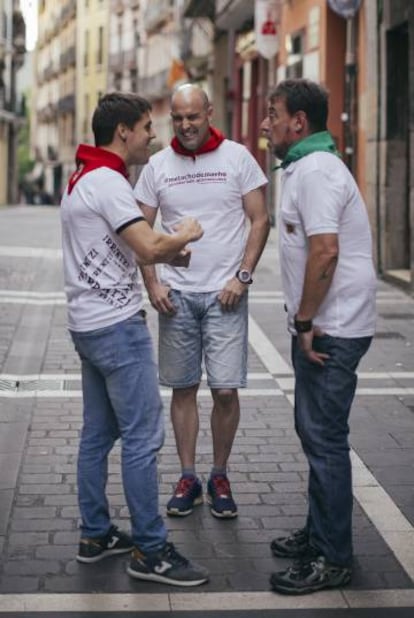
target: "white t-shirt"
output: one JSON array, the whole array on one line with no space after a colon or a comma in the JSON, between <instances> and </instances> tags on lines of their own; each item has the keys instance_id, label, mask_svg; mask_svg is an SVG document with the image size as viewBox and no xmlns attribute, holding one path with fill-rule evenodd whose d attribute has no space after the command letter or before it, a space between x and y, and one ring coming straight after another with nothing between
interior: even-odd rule
<instances>
[{"instance_id":1,"label":"white t-shirt","mask_svg":"<svg viewBox=\"0 0 414 618\"><path fill-rule=\"evenodd\" d=\"M192 157L177 154L170 146L152 156L142 172L134 189L135 196L141 202L153 208L160 208L163 232L172 233L176 224L188 216L196 218L204 229L204 236L191 246L192 252L189 268L176 268L163 264L160 278L174 289L196 292L208 292L222 289L227 281L233 277L240 265L244 252L247 236L247 221L241 198L251 191L266 184L267 180L256 160L243 145L226 139L216 150Z\"/></svg>"},{"instance_id":2,"label":"white t-shirt","mask_svg":"<svg viewBox=\"0 0 414 618\"><path fill-rule=\"evenodd\" d=\"M288 313L289 330L294 333L293 320L301 300L308 250L308 237L317 234L338 234L339 246L339 256L331 287L312 322L329 335L348 338L374 335L376 317L375 304L376 276L372 259L372 240L366 208L354 179L345 164L334 154L316 151L289 165L283 173L281 199L279 214L279 244L282 281Z\"/></svg>"},{"instance_id":3,"label":"white t-shirt","mask_svg":"<svg viewBox=\"0 0 414 618\"><path fill-rule=\"evenodd\" d=\"M69 195L66 188L61 205L62 239L65 287L68 304L68 328L75 331L88 331L108 326L128 318L137 312L143 306L141 281L137 271L135 254L116 232L131 223L142 219L143 215L136 203L131 185L123 175L106 167L101 167L86 174L80 178Z\"/></svg>"}]
</instances>

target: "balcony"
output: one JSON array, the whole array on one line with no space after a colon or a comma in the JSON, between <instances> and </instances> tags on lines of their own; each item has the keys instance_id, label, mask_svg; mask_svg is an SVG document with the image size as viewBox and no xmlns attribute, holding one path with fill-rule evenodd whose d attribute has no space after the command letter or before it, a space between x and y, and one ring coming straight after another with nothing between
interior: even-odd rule
<instances>
[{"instance_id":1,"label":"balcony","mask_svg":"<svg viewBox=\"0 0 414 618\"><path fill-rule=\"evenodd\" d=\"M145 30L149 33L154 32L167 22L168 22L171 17L171 4L170 0L152 0L148 4L143 17Z\"/></svg>"},{"instance_id":2,"label":"balcony","mask_svg":"<svg viewBox=\"0 0 414 618\"><path fill-rule=\"evenodd\" d=\"M129 70L138 68L137 67L137 50L135 47L134 49L130 49L125 51L124 54L124 64L125 68L129 69Z\"/></svg>"},{"instance_id":3,"label":"balcony","mask_svg":"<svg viewBox=\"0 0 414 618\"><path fill-rule=\"evenodd\" d=\"M167 96L170 92L167 82L169 73L169 69L168 69L150 76L140 77L139 80L139 84L138 84L140 92L144 92L147 99L151 101L161 99Z\"/></svg>"},{"instance_id":4,"label":"balcony","mask_svg":"<svg viewBox=\"0 0 414 618\"><path fill-rule=\"evenodd\" d=\"M71 46L62 53L60 57L60 68L63 72L67 67L71 66L75 66L76 62L76 51L74 46Z\"/></svg>"},{"instance_id":5,"label":"balcony","mask_svg":"<svg viewBox=\"0 0 414 618\"><path fill-rule=\"evenodd\" d=\"M75 110L75 96L74 94L70 94L63 97L59 99L57 107L59 114L73 113Z\"/></svg>"},{"instance_id":6,"label":"balcony","mask_svg":"<svg viewBox=\"0 0 414 618\"><path fill-rule=\"evenodd\" d=\"M246 22L254 17L254 0L236 0L231 3L226 0L216 0L215 17L215 23L217 27L222 30L240 30Z\"/></svg>"},{"instance_id":7,"label":"balcony","mask_svg":"<svg viewBox=\"0 0 414 618\"><path fill-rule=\"evenodd\" d=\"M187 18L192 18L209 17L213 22L215 13L215 0L185 0L184 7L183 16Z\"/></svg>"},{"instance_id":8,"label":"balcony","mask_svg":"<svg viewBox=\"0 0 414 618\"><path fill-rule=\"evenodd\" d=\"M38 120L41 122L50 122L56 119L57 115L57 105L54 103L50 103L48 104L38 111Z\"/></svg>"},{"instance_id":9,"label":"balcony","mask_svg":"<svg viewBox=\"0 0 414 618\"><path fill-rule=\"evenodd\" d=\"M60 20L61 26L65 26L68 21L76 16L76 0L67 0L65 5L64 6L61 11L60 18Z\"/></svg>"},{"instance_id":10,"label":"balcony","mask_svg":"<svg viewBox=\"0 0 414 618\"><path fill-rule=\"evenodd\" d=\"M54 78L55 78L58 73L53 63L52 62L48 64L48 66L44 69L43 76L45 81L48 81Z\"/></svg>"},{"instance_id":11,"label":"balcony","mask_svg":"<svg viewBox=\"0 0 414 618\"><path fill-rule=\"evenodd\" d=\"M109 69L114 72L118 71L122 72L122 71L124 67L124 52L122 51L117 51L119 52L112 53L110 54L109 59Z\"/></svg>"},{"instance_id":12,"label":"balcony","mask_svg":"<svg viewBox=\"0 0 414 618\"><path fill-rule=\"evenodd\" d=\"M115 14L119 15L123 14L124 10L124 4L123 0L114 0L113 5L110 10L114 10Z\"/></svg>"}]
</instances>

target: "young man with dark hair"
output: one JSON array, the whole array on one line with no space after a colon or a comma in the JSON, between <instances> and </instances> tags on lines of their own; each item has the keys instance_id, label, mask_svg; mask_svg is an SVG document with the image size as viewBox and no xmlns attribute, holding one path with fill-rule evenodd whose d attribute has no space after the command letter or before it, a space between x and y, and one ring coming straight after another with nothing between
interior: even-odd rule
<instances>
[{"instance_id":1,"label":"young man with dark hair","mask_svg":"<svg viewBox=\"0 0 414 618\"><path fill-rule=\"evenodd\" d=\"M328 112L328 94L320 85L304 79L282 81L270 95L267 116L261 125L275 154L282 162L282 190L279 211L279 244L281 269L289 332L292 336L292 359L295 375L295 426L309 464L308 513L306 525L289 536L274 539L270 546L274 555L302 560L289 568L271 575L271 586L277 593L302 594L345 585L350 581L352 569L352 481L348 439L349 429L348 420L357 382L356 370L361 358L369 348L375 327L376 274L373 266L371 233L365 205L354 179L338 155L334 141L326 128Z\"/></svg>"},{"instance_id":2,"label":"young man with dark hair","mask_svg":"<svg viewBox=\"0 0 414 618\"><path fill-rule=\"evenodd\" d=\"M163 443L164 430L161 403L151 339L146 323L141 284L136 263L179 262L188 242L198 240L204 232L195 218L177 222L174 233L167 235L154 232L137 206L128 178L127 167L134 164L145 164L150 156L150 143L154 137L149 102L134 94L111 93L101 98L93 115L92 125L97 146L80 145L76 153L77 169L70 179L61 203L65 289L68 303L68 325L73 342L81 360L83 397L83 421L78 460L78 494L81 517L81 536L77 558L81 563L93 563L107 556L133 551L127 572L134 578L182 586L195 586L208 580L207 572L182 556L167 539L167 532L158 508L158 486L156 456ZM132 527L131 537L112 524L105 491L108 472L108 456L118 437L121 441L122 479Z\"/></svg>"}]
</instances>

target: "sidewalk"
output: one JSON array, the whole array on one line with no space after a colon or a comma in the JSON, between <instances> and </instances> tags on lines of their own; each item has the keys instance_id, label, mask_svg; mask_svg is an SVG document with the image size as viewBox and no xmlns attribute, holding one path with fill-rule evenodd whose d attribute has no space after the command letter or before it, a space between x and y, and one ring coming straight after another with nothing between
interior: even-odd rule
<instances>
[{"instance_id":1,"label":"sidewalk","mask_svg":"<svg viewBox=\"0 0 414 618\"><path fill-rule=\"evenodd\" d=\"M206 504L199 507L188 518L165 518L173 541L182 552L209 568L212 580L205 586L188 592L162 585L132 581L125 572L125 556L86 566L74 561L79 534L76 494L76 460L81 414L79 363L66 332L66 309L62 289L58 211L54 208L20 207L0 211L0 612L21 609L23 603L42 598L50 610L76 609L76 593L93 594L94 611L117 609L110 603L121 603L124 610L156 610L235 609L383 607L414 607L414 299L380 281L378 295L378 332L371 349L360 366L358 391L351 419L351 437L354 477L355 513L354 519L355 567L353 582L347 589L290 600L268 592L269 572L286 566L285 560L271 558L269 540L303 524L306 511L307 467L293 428L292 407L293 380L289 360L289 345L278 272L275 230L271 236L255 276L250 296L249 387L241 392L242 418L231 458L229 474L240 517L229 522L213 519ZM169 392L163 390L167 436L159 461L161 507L163 514L180 469L168 416ZM201 415L197 470L205 482L211 466L211 445L209 425L211 398L205 385L201 386L199 398ZM120 479L119 452L117 448L112 455L108 492L116 523L128 529L128 517ZM149 322L156 341L156 315L149 307Z\"/></svg>"}]
</instances>

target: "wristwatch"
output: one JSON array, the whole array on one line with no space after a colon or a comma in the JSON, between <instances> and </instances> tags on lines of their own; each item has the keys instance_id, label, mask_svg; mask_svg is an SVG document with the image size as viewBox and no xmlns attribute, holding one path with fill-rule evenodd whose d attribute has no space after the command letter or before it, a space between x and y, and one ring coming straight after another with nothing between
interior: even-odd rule
<instances>
[{"instance_id":1,"label":"wristwatch","mask_svg":"<svg viewBox=\"0 0 414 618\"><path fill-rule=\"evenodd\" d=\"M295 314L294 319L294 326L297 333L304 333L309 332L312 330L313 326L312 320L298 320Z\"/></svg>"},{"instance_id":2,"label":"wristwatch","mask_svg":"<svg viewBox=\"0 0 414 618\"><path fill-rule=\"evenodd\" d=\"M245 284L249 284L249 285L253 283L253 279L252 279L250 271L249 271L245 269L241 269L236 272L236 277L241 283Z\"/></svg>"}]
</instances>

